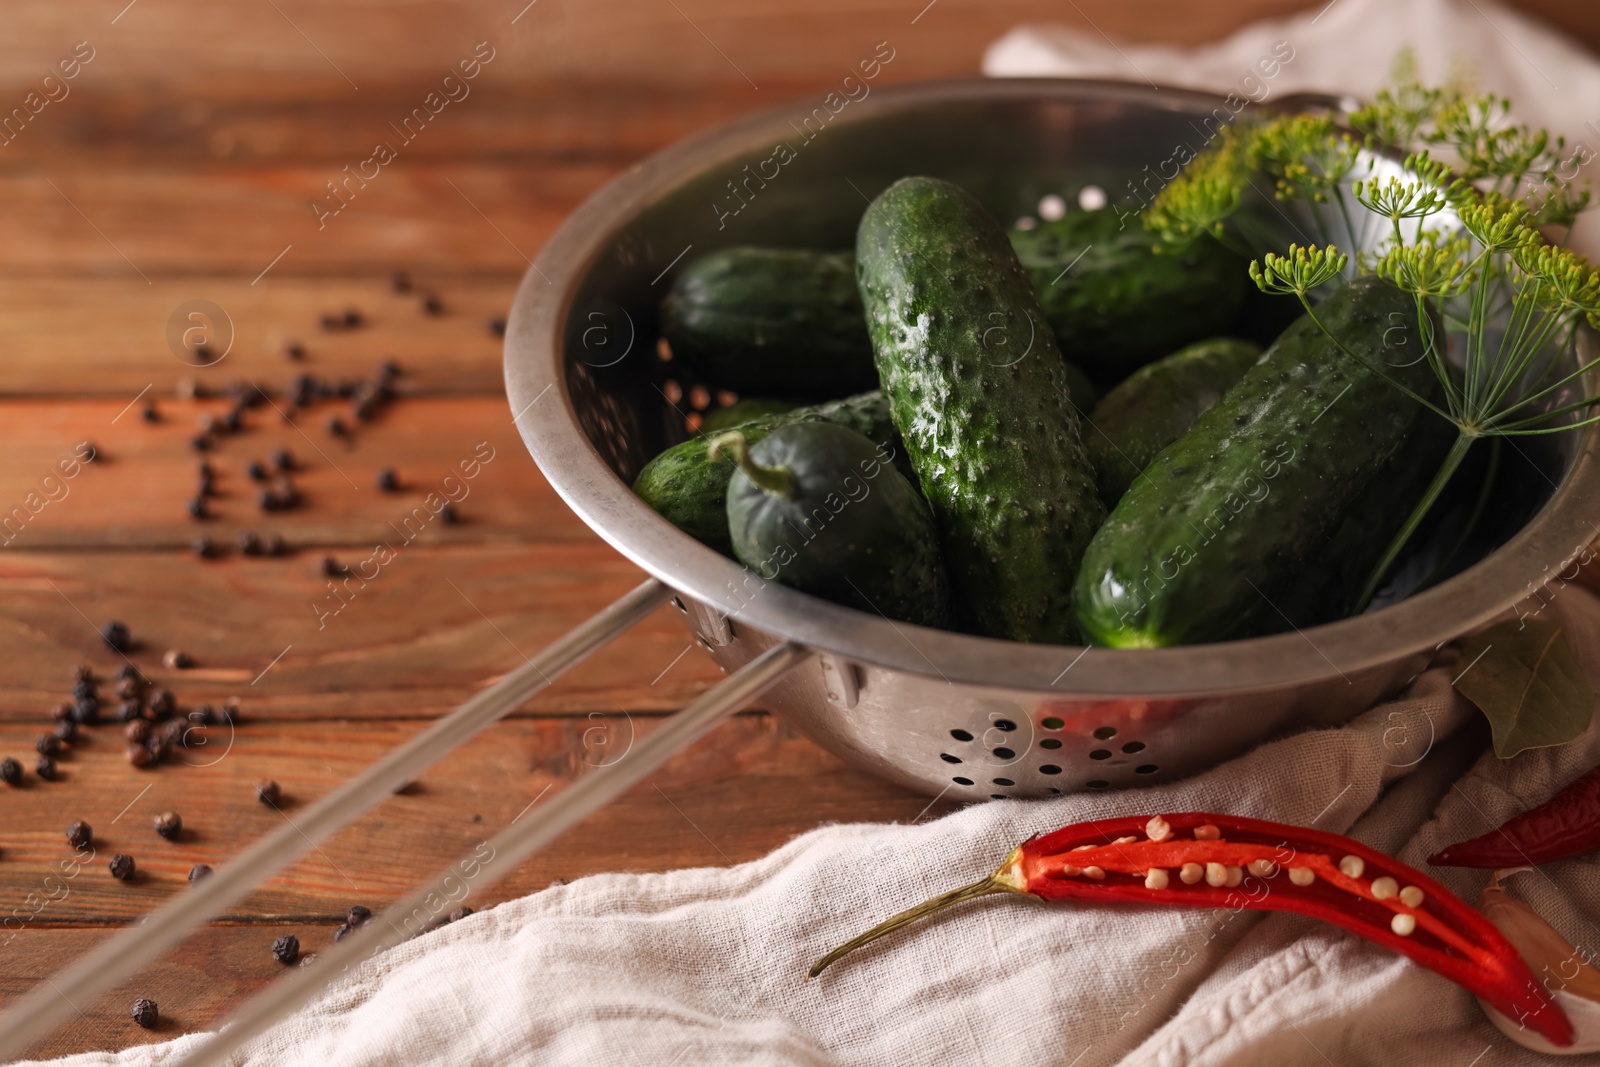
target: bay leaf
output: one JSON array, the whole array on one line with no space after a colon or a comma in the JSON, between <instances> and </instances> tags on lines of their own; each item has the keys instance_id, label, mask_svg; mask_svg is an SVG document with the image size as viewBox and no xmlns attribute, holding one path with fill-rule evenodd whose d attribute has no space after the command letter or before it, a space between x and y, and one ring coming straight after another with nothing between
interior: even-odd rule
<instances>
[{"instance_id":1,"label":"bay leaf","mask_svg":"<svg viewBox=\"0 0 1600 1067\"><path fill-rule=\"evenodd\" d=\"M1560 623L1524 618L1495 624L1466 638L1460 663L1464 665L1452 685L1481 711L1491 724L1495 754L1506 759L1524 750L1563 744L1583 734L1589 726L1596 703L1596 691L1579 666Z\"/></svg>"}]
</instances>

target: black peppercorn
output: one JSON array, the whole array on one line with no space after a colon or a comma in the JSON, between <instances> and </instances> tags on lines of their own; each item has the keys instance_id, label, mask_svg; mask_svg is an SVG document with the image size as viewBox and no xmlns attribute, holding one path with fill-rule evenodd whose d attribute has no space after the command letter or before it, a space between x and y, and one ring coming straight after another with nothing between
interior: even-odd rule
<instances>
[{"instance_id":1,"label":"black peppercorn","mask_svg":"<svg viewBox=\"0 0 1600 1067\"><path fill-rule=\"evenodd\" d=\"M113 856L108 865L112 877L120 881L129 881L135 873L135 862L133 856L123 853L118 853Z\"/></svg>"},{"instance_id":2,"label":"black peppercorn","mask_svg":"<svg viewBox=\"0 0 1600 1067\"><path fill-rule=\"evenodd\" d=\"M378 375L380 379L386 383L400 375L401 369L398 363L392 359L382 362L378 369Z\"/></svg>"},{"instance_id":3,"label":"black peppercorn","mask_svg":"<svg viewBox=\"0 0 1600 1067\"><path fill-rule=\"evenodd\" d=\"M441 522L447 525L453 525L459 523L459 516L453 503L447 502L442 505L438 514Z\"/></svg>"},{"instance_id":4,"label":"black peppercorn","mask_svg":"<svg viewBox=\"0 0 1600 1067\"><path fill-rule=\"evenodd\" d=\"M293 341L288 341L285 346L285 353L287 357L293 360L299 360L303 359L306 353L304 348L300 343Z\"/></svg>"},{"instance_id":5,"label":"black peppercorn","mask_svg":"<svg viewBox=\"0 0 1600 1067\"><path fill-rule=\"evenodd\" d=\"M51 732L37 738L34 747L40 755L53 756L60 753L62 745L61 739Z\"/></svg>"},{"instance_id":6,"label":"black peppercorn","mask_svg":"<svg viewBox=\"0 0 1600 1067\"><path fill-rule=\"evenodd\" d=\"M229 696L216 711L216 722L220 724L228 724L237 725L240 721L239 707L241 702L237 696Z\"/></svg>"},{"instance_id":7,"label":"black peppercorn","mask_svg":"<svg viewBox=\"0 0 1600 1067\"><path fill-rule=\"evenodd\" d=\"M136 667L130 662L125 662L120 666L116 672L115 677L118 682L131 678L139 678L139 673Z\"/></svg>"},{"instance_id":8,"label":"black peppercorn","mask_svg":"<svg viewBox=\"0 0 1600 1067\"><path fill-rule=\"evenodd\" d=\"M57 776L57 765L55 759L48 755L41 755L36 762L36 773L43 781L54 781Z\"/></svg>"},{"instance_id":9,"label":"black peppercorn","mask_svg":"<svg viewBox=\"0 0 1600 1067\"><path fill-rule=\"evenodd\" d=\"M353 928L363 926L374 916L370 908L358 904L350 907L347 911L346 923Z\"/></svg>"},{"instance_id":10,"label":"black peppercorn","mask_svg":"<svg viewBox=\"0 0 1600 1067\"><path fill-rule=\"evenodd\" d=\"M194 451L201 452L209 451L212 446L212 439L206 434L201 434L192 438L190 442L190 446Z\"/></svg>"},{"instance_id":11,"label":"black peppercorn","mask_svg":"<svg viewBox=\"0 0 1600 1067\"><path fill-rule=\"evenodd\" d=\"M69 718L56 723L54 734L59 741L68 742L75 740L78 735L78 724Z\"/></svg>"},{"instance_id":12,"label":"black peppercorn","mask_svg":"<svg viewBox=\"0 0 1600 1067\"><path fill-rule=\"evenodd\" d=\"M288 550L286 542L280 534L272 533L263 540L263 551L266 555L275 557L285 555Z\"/></svg>"},{"instance_id":13,"label":"black peppercorn","mask_svg":"<svg viewBox=\"0 0 1600 1067\"><path fill-rule=\"evenodd\" d=\"M342 320L341 316L329 313L321 315L319 319L319 325L325 331L331 332L339 329L342 325Z\"/></svg>"},{"instance_id":14,"label":"black peppercorn","mask_svg":"<svg viewBox=\"0 0 1600 1067\"><path fill-rule=\"evenodd\" d=\"M208 517L208 511L206 503L203 497L197 496L188 500L187 507L187 511L191 518L198 519L204 519Z\"/></svg>"},{"instance_id":15,"label":"black peppercorn","mask_svg":"<svg viewBox=\"0 0 1600 1067\"><path fill-rule=\"evenodd\" d=\"M214 351L207 345L202 344L194 346L193 353L197 361L202 364L208 364L214 361Z\"/></svg>"},{"instance_id":16,"label":"black peppercorn","mask_svg":"<svg viewBox=\"0 0 1600 1067\"><path fill-rule=\"evenodd\" d=\"M354 928L345 922L336 927L333 933L333 940L336 942L342 941Z\"/></svg>"},{"instance_id":17,"label":"black peppercorn","mask_svg":"<svg viewBox=\"0 0 1600 1067\"><path fill-rule=\"evenodd\" d=\"M412 288L412 283L408 274L402 270L397 270L392 277L392 284L394 292L402 294L410 292Z\"/></svg>"},{"instance_id":18,"label":"black peppercorn","mask_svg":"<svg viewBox=\"0 0 1600 1067\"><path fill-rule=\"evenodd\" d=\"M213 873L213 869L210 865L204 864L195 864L189 871L187 875L187 880L189 884L193 884L208 876Z\"/></svg>"},{"instance_id":19,"label":"black peppercorn","mask_svg":"<svg viewBox=\"0 0 1600 1067\"><path fill-rule=\"evenodd\" d=\"M343 313L342 320L342 324L345 328L350 329L358 328L363 325L364 319L360 311L354 308L347 308Z\"/></svg>"},{"instance_id":20,"label":"black peppercorn","mask_svg":"<svg viewBox=\"0 0 1600 1067\"><path fill-rule=\"evenodd\" d=\"M153 757L145 744L130 742L125 748L125 756L129 763L136 767L141 768L149 766L152 762Z\"/></svg>"},{"instance_id":21,"label":"black peppercorn","mask_svg":"<svg viewBox=\"0 0 1600 1067\"><path fill-rule=\"evenodd\" d=\"M287 472L294 470L296 465L292 456L286 449L279 449L272 454L272 464L278 471Z\"/></svg>"},{"instance_id":22,"label":"black peppercorn","mask_svg":"<svg viewBox=\"0 0 1600 1067\"><path fill-rule=\"evenodd\" d=\"M119 698L126 700L137 698L141 690L140 679L131 675L119 679L116 686L116 692Z\"/></svg>"},{"instance_id":23,"label":"black peppercorn","mask_svg":"<svg viewBox=\"0 0 1600 1067\"><path fill-rule=\"evenodd\" d=\"M16 786L20 784L22 777L22 766L16 759L8 757L0 761L0 781L11 786Z\"/></svg>"},{"instance_id":24,"label":"black peppercorn","mask_svg":"<svg viewBox=\"0 0 1600 1067\"><path fill-rule=\"evenodd\" d=\"M323 556L319 564L321 575L328 577L336 577L345 573L346 569L343 565L338 563L332 556Z\"/></svg>"},{"instance_id":25,"label":"black peppercorn","mask_svg":"<svg viewBox=\"0 0 1600 1067\"><path fill-rule=\"evenodd\" d=\"M397 491L400 486L399 479L392 469L386 468L379 471L376 479L378 488L383 491L390 492Z\"/></svg>"},{"instance_id":26,"label":"black peppercorn","mask_svg":"<svg viewBox=\"0 0 1600 1067\"><path fill-rule=\"evenodd\" d=\"M89 824L81 820L76 820L67 826L66 839L69 846L75 849L80 849L88 845L92 839L92 830Z\"/></svg>"},{"instance_id":27,"label":"black peppercorn","mask_svg":"<svg viewBox=\"0 0 1600 1067\"><path fill-rule=\"evenodd\" d=\"M85 679L75 682L72 691L72 696L74 700L97 696L97 688L92 680Z\"/></svg>"},{"instance_id":28,"label":"black peppercorn","mask_svg":"<svg viewBox=\"0 0 1600 1067\"><path fill-rule=\"evenodd\" d=\"M93 697L85 697L75 703L73 711L73 719L81 725L95 726L100 720L100 708L98 699Z\"/></svg>"},{"instance_id":29,"label":"black peppercorn","mask_svg":"<svg viewBox=\"0 0 1600 1067\"><path fill-rule=\"evenodd\" d=\"M291 934L286 934L278 937L274 940L271 950L274 958L284 965L294 965L298 960L300 953L300 945L297 937Z\"/></svg>"},{"instance_id":30,"label":"black peppercorn","mask_svg":"<svg viewBox=\"0 0 1600 1067\"><path fill-rule=\"evenodd\" d=\"M495 337L500 338L504 338L506 331L506 323L504 319L497 317L488 320L487 327L490 334Z\"/></svg>"},{"instance_id":31,"label":"black peppercorn","mask_svg":"<svg viewBox=\"0 0 1600 1067\"><path fill-rule=\"evenodd\" d=\"M160 416L156 407L152 404L146 404L143 408L141 414L144 421L148 423L156 423L160 421Z\"/></svg>"},{"instance_id":32,"label":"black peppercorn","mask_svg":"<svg viewBox=\"0 0 1600 1067\"><path fill-rule=\"evenodd\" d=\"M149 999L141 998L135 1000L130 1010L131 1017L136 1024L145 1029L155 1029L159 1023L159 1009L157 1003Z\"/></svg>"},{"instance_id":33,"label":"black peppercorn","mask_svg":"<svg viewBox=\"0 0 1600 1067\"><path fill-rule=\"evenodd\" d=\"M58 722L67 721L72 721L72 717L74 705L70 703L59 703L51 709L50 715L53 720Z\"/></svg>"},{"instance_id":34,"label":"black peppercorn","mask_svg":"<svg viewBox=\"0 0 1600 1067\"><path fill-rule=\"evenodd\" d=\"M243 412L240 407L236 406L227 411L222 420L222 427L231 433L238 432L242 425L242 416Z\"/></svg>"},{"instance_id":35,"label":"black peppercorn","mask_svg":"<svg viewBox=\"0 0 1600 1067\"><path fill-rule=\"evenodd\" d=\"M163 733L153 730L144 746L149 756L151 763L159 763L164 761L170 753L172 745L170 737Z\"/></svg>"},{"instance_id":36,"label":"black peppercorn","mask_svg":"<svg viewBox=\"0 0 1600 1067\"><path fill-rule=\"evenodd\" d=\"M445 306L436 294L429 293L423 297L422 306L423 310L427 315L434 316L442 314Z\"/></svg>"},{"instance_id":37,"label":"black peppercorn","mask_svg":"<svg viewBox=\"0 0 1600 1067\"><path fill-rule=\"evenodd\" d=\"M344 436L347 432L347 428L343 420L336 416L332 416L327 422L327 428L329 433L335 436Z\"/></svg>"},{"instance_id":38,"label":"black peppercorn","mask_svg":"<svg viewBox=\"0 0 1600 1067\"><path fill-rule=\"evenodd\" d=\"M75 684L81 682L90 681L94 680L91 668L86 665L79 664L74 666L72 670L72 679Z\"/></svg>"},{"instance_id":39,"label":"black peppercorn","mask_svg":"<svg viewBox=\"0 0 1600 1067\"><path fill-rule=\"evenodd\" d=\"M124 732L125 739L132 743L142 745L149 739L151 727L149 722L142 718L136 718L126 724Z\"/></svg>"},{"instance_id":40,"label":"black peppercorn","mask_svg":"<svg viewBox=\"0 0 1600 1067\"><path fill-rule=\"evenodd\" d=\"M217 553L215 543L210 536L202 536L195 539L191 545L191 549L198 558L207 559L215 557Z\"/></svg>"},{"instance_id":41,"label":"black peppercorn","mask_svg":"<svg viewBox=\"0 0 1600 1067\"><path fill-rule=\"evenodd\" d=\"M143 722L141 715L142 709L136 701L127 701L120 704L118 710L118 719L126 724L136 721Z\"/></svg>"},{"instance_id":42,"label":"black peppercorn","mask_svg":"<svg viewBox=\"0 0 1600 1067\"><path fill-rule=\"evenodd\" d=\"M250 478L255 481L264 481L268 478L268 473L265 465L258 461L252 461L247 468L247 473Z\"/></svg>"},{"instance_id":43,"label":"black peppercorn","mask_svg":"<svg viewBox=\"0 0 1600 1067\"><path fill-rule=\"evenodd\" d=\"M463 906L456 909L450 913L449 919L452 923L457 922L473 914L475 910L467 906Z\"/></svg>"},{"instance_id":44,"label":"black peppercorn","mask_svg":"<svg viewBox=\"0 0 1600 1067\"><path fill-rule=\"evenodd\" d=\"M159 688L151 691L146 701L146 707L155 720L164 719L173 713L175 704L172 694L166 689Z\"/></svg>"},{"instance_id":45,"label":"black peppercorn","mask_svg":"<svg viewBox=\"0 0 1600 1067\"><path fill-rule=\"evenodd\" d=\"M104 624L101 628L101 635L106 645L116 651L121 652L127 652L131 644L130 634L126 625L119 621L113 620Z\"/></svg>"},{"instance_id":46,"label":"black peppercorn","mask_svg":"<svg viewBox=\"0 0 1600 1067\"><path fill-rule=\"evenodd\" d=\"M258 507L264 512L279 510L281 503L278 495L273 489L261 489L257 496Z\"/></svg>"},{"instance_id":47,"label":"black peppercorn","mask_svg":"<svg viewBox=\"0 0 1600 1067\"><path fill-rule=\"evenodd\" d=\"M169 811L161 813L154 817L152 824L154 831L163 838L169 841L177 841L182 835L182 818L178 813Z\"/></svg>"},{"instance_id":48,"label":"black peppercorn","mask_svg":"<svg viewBox=\"0 0 1600 1067\"><path fill-rule=\"evenodd\" d=\"M215 495L214 476L209 468L203 464L197 476L197 494L201 496L210 496Z\"/></svg>"},{"instance_id":49,"label":"black peppercorn","mask_svg":"<svg viewBox=\"0 0 1600 1067\"><path fill-rule=\"evenodd\" d=\"M275 780L265 779L256 784L256 794L260 803L277 808L281 800L281 787Z\"/></svg>"},{"instance_id":50,"label":"black peppercorn","mask_svg":"<svg viewBox=\"0 0 1600 1067\"><path fill-rule=\"evenodd\" d=\"M212 705L199 705L188 713L187 718L191 724L201 726L212 725L218 722L217 713Z\"/></svg>"},{"instance_id":51,"label":"black peppercorn","mask_svg":"<svg viewBox=\"0 0 1600 1067\"><path fill-rule=\"evenodd\" d=\"M82 462L87 463L94 463L98 458L98 452L97 447L90 442L86 440L79 442L75 449L78 453Z\"/></svg>"},{"instance_id":52,"label":"black peppercorn","mask_svg":"<svg viewBox=\"0 0 1600 1067\"><path fill-rule=\"evenodd\" d=\"M177 649L170 649L163 655L163 665L169 669L186 669L193 666L193 659L187 653Z\"/></svg>"},{"instance_id":53,"label":"black peppercorn","mask_svg":"<svg viewBox=\"0 0 1600 1067\"><path fill-rule=\"evenodd\" d=\"M256 556L261 554L261 544L257 535L250 531L243 531L236 536L236 546L241 553L248 556Z\"/></svg>"}]
</instances>

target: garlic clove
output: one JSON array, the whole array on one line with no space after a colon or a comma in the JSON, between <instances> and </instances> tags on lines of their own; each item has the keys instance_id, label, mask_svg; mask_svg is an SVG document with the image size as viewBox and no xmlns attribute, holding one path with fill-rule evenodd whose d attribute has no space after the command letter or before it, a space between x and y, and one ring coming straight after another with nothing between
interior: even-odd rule
<instances>
[{"instance_id":1,"label":"garlic clove","mask_svg":"<svg viewBox=\"0 0 1600 1067\"><path fill-rule=\"evenodd\" d=\"M1572 1024L1575 1036L1574 1044L1566 1049L1554 1046L1539 1034L1502 1015L1480 1000L1484 1010L1494 1025L1519 1045L1542 1053L1563 1055L1600 1052L1600 973L1562 934L1519 899L1511 897L1500 883L1500 876L1516 872L1495 871L1477 905L1520 954L1536 978L1543 982Z\"/></svg>"}]
</instances>

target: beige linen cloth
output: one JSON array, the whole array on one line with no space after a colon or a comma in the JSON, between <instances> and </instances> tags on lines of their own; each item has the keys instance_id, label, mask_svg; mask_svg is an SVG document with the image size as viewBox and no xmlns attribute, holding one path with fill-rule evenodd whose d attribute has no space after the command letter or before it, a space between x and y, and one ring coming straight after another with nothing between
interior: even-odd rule
<instances>
[{"instance_id":1,"label":"beige linen cloth","mask_svg":"<svg viewBox=\"0 0 1600 1067\"><path fill-rule=\"evenodd\" d=\"M822 952L893 912L987 873L1020 839L1067 823L1122 814L1212 810L1345 831L1416 866L1441 845L1478 834L1545 798L1600 760L1600 728L1578 742L1501 761L1488 752L1482 718L1450 689L1459 657L1449 648L1400 700L1373 709L1344 728L1289 736L1185 782L1121 793L985 803L923 825L841 825L810 832L761 860L731 868L594 876L490 909L401 946L360 967L316 1004L248 1045L234 1062L242 1067L384 1065L922 1065L1338 1065L1485 1067L1543 1059L1512 1044L1488 1024L1472 997L1444 979L1347 933L1298 916L1234 911L1051 905L1010 897L974 901L871 947L807 983L804 970ZM1576 137L1600 111L1600 75L1589 58L1540 28L1485 1L1336 0L1330 8L1190 54L1126 47L1066 31L1018 31L991 49L989 73L1084 73L1131 77L1134 65L1158 80L1226 87L1278 39L1292 40L1297 54L1273 82L1273 92L1302 87L1367 93L1380 82L1393 47L1410 41L1431 77L1459 58L1478 65L1485 85L1515 92L1540 123L1560 120ZM1509 885L1579 946L1600 946L1600 866L1584 857L1511 877ZM1544 611L1567 622L1570 640L1589 676L1600 679L1600 603L1578 586L1565 586ZM72 1064L163 1065L200 1039L198 1034L160 1045L57 1061ZM1431 871L1456 892L1475 900L1484 873ZM1560 89L1539 92L1545 75Z\"/></svg>"}]
</instances>

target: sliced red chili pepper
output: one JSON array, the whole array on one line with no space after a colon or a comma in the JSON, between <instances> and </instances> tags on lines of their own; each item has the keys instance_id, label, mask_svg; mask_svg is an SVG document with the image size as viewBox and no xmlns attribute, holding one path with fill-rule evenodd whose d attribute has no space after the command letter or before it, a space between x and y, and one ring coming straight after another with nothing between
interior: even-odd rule
<instances>
[{"instance_id":1,"label":"sliced red chili pepper","mask_svg":"<svg viewBox=\"0 0 1600 1067\"><path fill-rule=\"evenodd\" d=\"M1495 830L1471 840L1451 845L1428 859L1434 865L1480 868L1499 868L1544 863L1600 850L1600 766L1575 781L1546 802L1511 819Z\"/></svg>"},{"instance_id":2,"label":"sliced red chili pepper","mask_svg":"<svg viewBox=\"0 0 1600 1067\"><path fill-rule=\"evenodd\" d=\"M1336 834L1262 820L1208 813L1182 813L1153 817L1126 817L1075 824L1022 843L989 878L949 892L893 917L824 956L808 972L813 977L843 955L925 915L962 900L1004 891L1054 900L1148 903L1290 911L1327 921L1394 950L1461 985L1501 1012L1563 1047L1573 1043L1572 1025L1506 939L1483 915L1425 875L1363 844Z\"/></svg>"}]
</instances>

